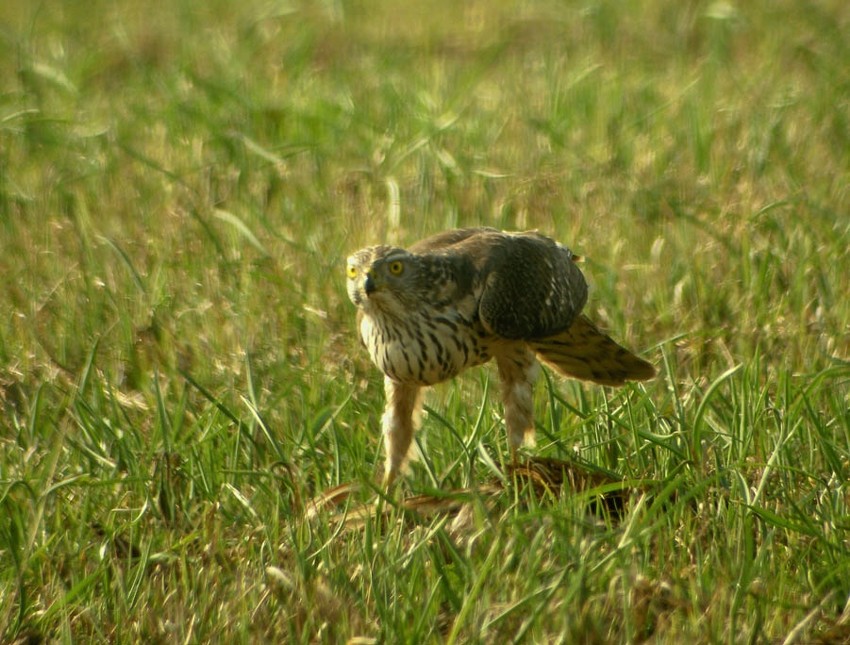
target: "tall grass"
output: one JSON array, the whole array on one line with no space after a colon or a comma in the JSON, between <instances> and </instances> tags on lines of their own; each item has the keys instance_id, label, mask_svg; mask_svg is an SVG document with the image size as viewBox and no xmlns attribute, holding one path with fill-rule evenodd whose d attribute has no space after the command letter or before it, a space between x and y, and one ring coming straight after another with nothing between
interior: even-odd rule
<instances>
[{"instance_id":1,"label":"tall grass","mask_svg":"<svg viewBox=\"0 0 850 645\"><path fill-rule=\"evenodd\" d=\"M341 641L356 637L392 642L696 642L839 641L848 638L850 412L850 259L850 13L841 2L442 2L175 2L160 6L133 1L72 3L8 0L0 5L0 469L0 638L75 641ZM354 480L365 491L351 503L368 500L381 460L381 381L355 337L340 264L349 251L381 240L405 243L444 228L469 225L541 229L580 253L592 290L588 314L659 366L656 381L615 391L545 377L537 388L538 454L579 461L624 480L623 513L593 512L593 491L539 496L519 485L493 497L469 493L462 513L411 520L400 507L351 531L330 509L307 521L304 502L329 487ZM432 389L420 442L423 453L399 494L448 492L496 477L507 456L494 373L484 368Z\"/></svg>"}]
</instances>

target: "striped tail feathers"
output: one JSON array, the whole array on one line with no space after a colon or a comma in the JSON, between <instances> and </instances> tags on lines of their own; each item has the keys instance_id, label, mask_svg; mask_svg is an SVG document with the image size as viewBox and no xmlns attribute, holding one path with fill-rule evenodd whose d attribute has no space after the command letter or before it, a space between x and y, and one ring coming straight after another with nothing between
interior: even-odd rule
<instances>
[{"instance_id":1,"label":"striped tail feathers","mask_svg":"<svg viewBox=\"0 0 850 645\"><path fill-rule=\"evenodd\" d=\"M579 315L567 330L545 338L527 341L532 350L536 352L540 360L550 365L566 376L582 380L590 381L604 385L618 386L633 380L640 381L654 378L656 371L652 365L618 344L600 330L585 316Z\"/></svg>"}]
</instances>

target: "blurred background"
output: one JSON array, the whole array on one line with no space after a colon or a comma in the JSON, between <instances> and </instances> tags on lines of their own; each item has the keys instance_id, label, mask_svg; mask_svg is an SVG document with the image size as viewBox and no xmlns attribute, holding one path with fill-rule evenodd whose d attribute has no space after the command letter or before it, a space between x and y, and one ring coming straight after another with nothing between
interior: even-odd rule
<instances>
[{"instance_id":1,"label":"blurred background","mask_svg":"<svg viewBox=\"0 0 850 645\"><path fill-rule=\"evenodd\" d=\"M622 2L429 2L406 5L376 2L249 2L173 3L155 8L144 2L33 3L9 1L1 8L0 129L4 364L22 375L56 367L77 372L97 341L117 380L144 381L149 365L135 365L151 352L172 361L200 353L223 368L242 352L308 353L351 326L339 264L352 248L387 240L402 244L443 228L473 225L541 229L585 256L594 291L590 306L612 328L644 346L676 339L697 373L718 361L724 368L757 349L799 369L847 353L846 248L848 237L848 15L840 3Z\"/></svg>"}]
</instances>

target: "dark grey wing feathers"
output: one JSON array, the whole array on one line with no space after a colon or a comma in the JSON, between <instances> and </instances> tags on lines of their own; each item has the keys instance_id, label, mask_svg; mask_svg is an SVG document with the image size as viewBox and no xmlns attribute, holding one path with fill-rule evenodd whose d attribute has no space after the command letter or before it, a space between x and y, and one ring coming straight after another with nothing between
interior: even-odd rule
<instances>
[{"instance_id":1,"label":"dark grey wing feathers","mask_svg":"<svg viewBox=\"0 0 850 645\"><path fill-rule=\"evenodd\" d=\"M569 249L538 233L522 233L505 236L491 245L489 259L481 269L480 278L484 284L479 305L479 317L489 331L509 339L532 339L546 337L568 328L585 305L587 298L587 285L583 275L573 260Z\"/></svg>"},{"instance_id":2,"label":"dark grey wing feathers","mask_svg":"<svg viewBox=\"0 0 850 645\"><path fill-rule=\"evenodd\" d=\"M418 254L438 253L451 250L452 247L468 240L483 233L490 235L494 234L501 235L501 232L496 229L484 227L475 227L473 228L464 228L445 231L421 240L411 245L408 249L411 253Z\"/></svg>"}]
</instances>

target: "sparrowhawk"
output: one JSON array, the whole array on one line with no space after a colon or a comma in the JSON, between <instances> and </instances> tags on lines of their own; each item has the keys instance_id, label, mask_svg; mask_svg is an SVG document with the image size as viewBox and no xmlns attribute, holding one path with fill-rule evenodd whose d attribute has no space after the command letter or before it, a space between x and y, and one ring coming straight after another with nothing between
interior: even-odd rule
<instances>
[{"instance_id":1,"label":"sparrowhawk","mask_svg":"<svg viewBox=\"0 0 850 645\"><path fill-rule=\"evenodd\" d=\"M347 291L356 308L359 334L373 361L385 374L386 407L382 420L386 457L384 483L389 486L405 465L414 433L420 422L423 388L454 377L464 370L496 358L509 444L513 457L524 442L533 442L533 386L540 359L566 376L607 385L621 385L628 380L646 380L655 375L653 366L616 343L580 313L587 300L587 284L570 250L538 232L509 233L490 228L469 228L447 231L422 240L405 249L384 245L367 247L352 254L347 261Z\"/></svg>"}]
</instances>

